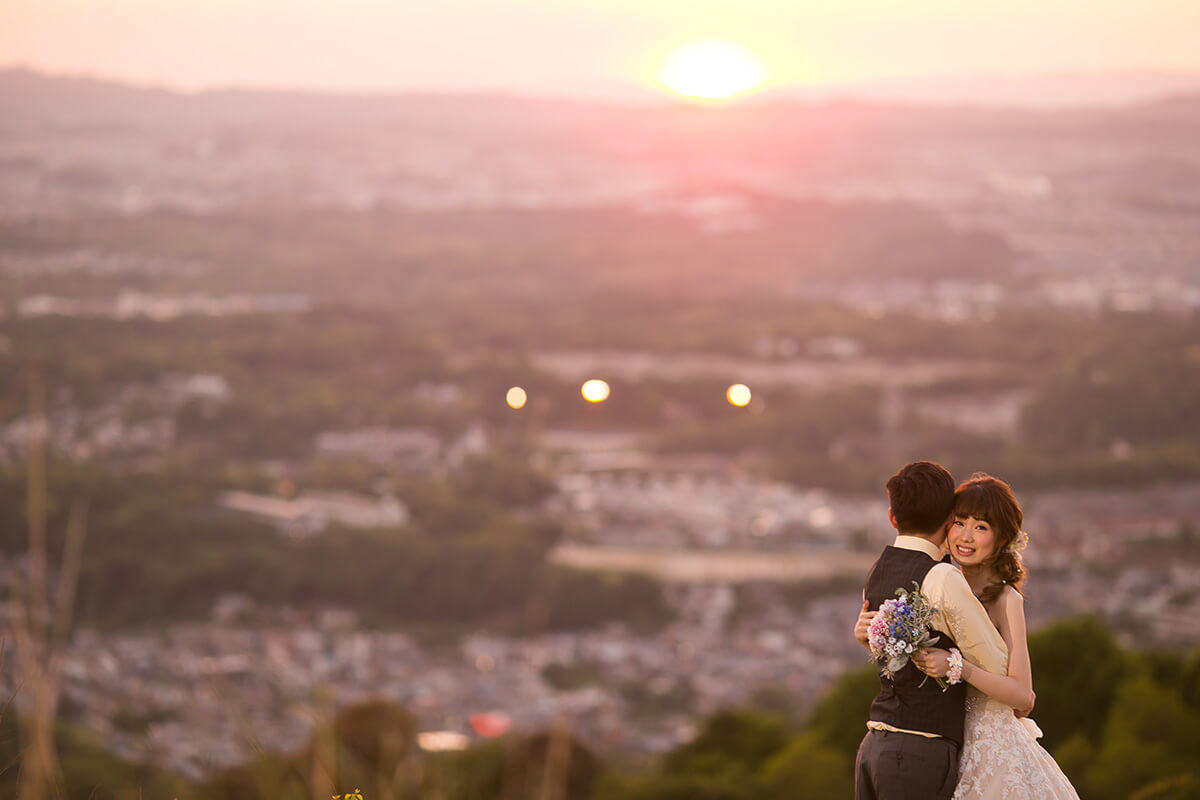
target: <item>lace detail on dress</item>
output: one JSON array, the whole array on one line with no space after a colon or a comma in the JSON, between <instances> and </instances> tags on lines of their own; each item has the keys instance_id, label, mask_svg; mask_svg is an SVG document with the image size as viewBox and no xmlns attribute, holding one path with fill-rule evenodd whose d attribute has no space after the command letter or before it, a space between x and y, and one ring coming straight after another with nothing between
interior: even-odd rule
<instances>
[{"instance_id":1,"label":"lace detail on dress","mask_svg":"<svg viewBox=\"0 0 1200 800\"><path fill-rule=\"evenodd\" d=\"M944 626L939 629L949 632L958 631L967 629L967 621L963 612L954 605L950 605L939 609L944 618ZM949 646L945 644L942 644L943 650Z\"/></svg>"},{"instance_id":2,"label":"lace detail on dress","mask_svg":"<svg viewBox=\"0 0 1200 800\"><path fill-rule=\"evenodd\" d=\"M959 763L959 778L953 800L1078 800L1078 795L1058 766L1029 730L1037 728L1022 724L1010 707L992 701L971 687L967 695L964 744Z\"/></svg>"}]
</instances>

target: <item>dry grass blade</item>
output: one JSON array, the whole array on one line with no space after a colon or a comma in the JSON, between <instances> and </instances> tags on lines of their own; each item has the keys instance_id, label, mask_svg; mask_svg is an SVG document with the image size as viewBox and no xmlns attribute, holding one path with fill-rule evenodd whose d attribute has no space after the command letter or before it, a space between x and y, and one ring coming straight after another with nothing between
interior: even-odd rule
<instances>
[{"instance_id":1,"label":"dry grass blade","mask_svg":"<svg viewBox=\"0 0 1200 800\"><path fill-rule=\"evenodd\" d=\"M29 417L27 518L28 530L27 576L22 612L14 615L13 636L15 642L17 683L28 700L28 711L20 722L21 742L21 762L18 779L18 797L40 800L50 794L61 798L65 790L54 741L54 735L61 684L61 652L69 631L85 533L85 505L81 500L74 503L71 510L53 608L49 606L47 587L48 560L47 527L48 489L47 485L45 391L40 375L32 370L29 375Z\"/></svg>"}]
</instances>

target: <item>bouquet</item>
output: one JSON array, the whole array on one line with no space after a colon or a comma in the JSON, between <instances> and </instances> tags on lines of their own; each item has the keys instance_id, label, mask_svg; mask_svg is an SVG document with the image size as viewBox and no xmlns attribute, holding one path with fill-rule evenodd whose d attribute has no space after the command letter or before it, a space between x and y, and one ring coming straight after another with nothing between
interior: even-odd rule
<instances>
[{"instance_id":1,"label":"bouquet","mask_svg":"<svg viewBox=\"0 0 1200 800\"><path fill-rule=\"evenodd\" d=\"M914 582L911 592L899 587L896 591L896 598L885 600L868 629L869 648L873 658L880 667L883 674L890 679L909 662L913 653L938 642L939 638L930 633L930 620L936 610L920 591L918 584ZM943 690L947 688L947 684L942 678L935 678Z\"/></svg>"}]
</instances>

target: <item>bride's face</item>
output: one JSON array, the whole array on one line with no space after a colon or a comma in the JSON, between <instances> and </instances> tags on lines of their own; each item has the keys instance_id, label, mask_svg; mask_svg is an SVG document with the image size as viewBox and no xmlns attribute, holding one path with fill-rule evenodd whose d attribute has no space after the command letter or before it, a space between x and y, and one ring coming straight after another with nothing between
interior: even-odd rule
<instances>
[{"instance_id":1,"label":"bride's face","mask_svg":"<svg viewBox=\"0 0 1200 800\"><path fill-rule=\"evenodd\" d=\"M956 516L947 536L950 552L954 560L963 566L976 566L984 563L993 555L995 544L995 536L992 526L984 520L968 516Z\"/></svg>"}]
</instances>

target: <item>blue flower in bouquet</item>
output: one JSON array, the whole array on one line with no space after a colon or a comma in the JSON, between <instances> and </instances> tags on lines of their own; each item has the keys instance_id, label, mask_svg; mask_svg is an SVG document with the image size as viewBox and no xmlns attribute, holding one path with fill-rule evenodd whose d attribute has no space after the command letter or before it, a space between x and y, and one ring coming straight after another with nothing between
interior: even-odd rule
<instances>
[{"instance_id":1,"label":"blue flower in bouquet","mask_svg":"<svg viewBox=\"0 0 1200 800\"><path fill-rule=\"evenodd\" d=\"M890 679L908 663L913 653L940 640L930 632L930 621L936 610L920 591L918 584L914 582L912 590L897 589L895 598L885 600L870 626L868 632L868 644L873 658L880 667L883 674ZM938 684L946 688L945 682L938 677Z\"/></svg>"}]
</instances>

